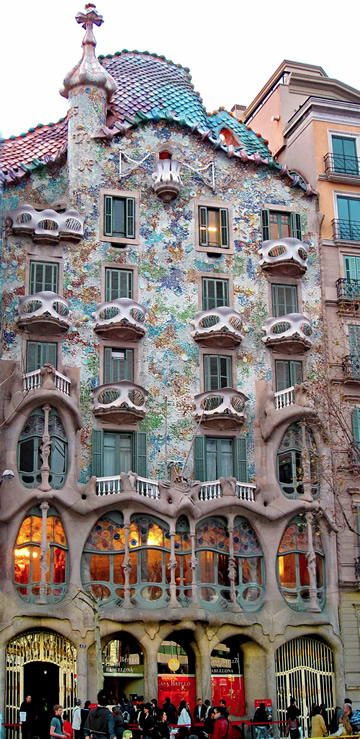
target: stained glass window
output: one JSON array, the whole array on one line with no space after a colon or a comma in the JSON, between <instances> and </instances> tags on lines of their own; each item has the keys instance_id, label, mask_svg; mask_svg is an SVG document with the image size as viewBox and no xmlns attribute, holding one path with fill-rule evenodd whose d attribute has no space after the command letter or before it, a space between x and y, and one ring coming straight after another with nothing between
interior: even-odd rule
<instances>
[{"instance_id":1,"label":"stained glass window","mask_svg":"<svg viewBox=\"0 0 360 739\"><path fill-rule=\"evenodd\" d=\"M284 434L277 456L277 461L278 479L281 487L285 495L290 498L296 498L304 494L303 475L303 436L301 424L298 422L291 425ZM310 476L310 489L313 498L319 497L320 485L319 479L320 475L318 454L314 437L312 430L306 426L305 429L306 451Z\"/></svg>"},{"instance_id":2,"label":"stained glass window","mask_svg":"<svg viewBox=\"0 0 360 739\"><path fill-rule=\"evenodd\" d=\"M278 558L278 579L280 589L284 598L291 607L296 610L306 610L310 597L309 587L310 581L308 562L309 557L308 526L304 516L298 516L286 528L279 547ZM314 559L316 576L317 600L319 606L323 607L325 600L325 584L324 580L325 562L320 533L315 524L312 524Z\"/></svg>"},{"instance_id":3,"label":"stained glass window","mask_svg":"<svg viewBox=\"0 0 360 739\"><path fill-rule=\"evenodd\" d=\"M256 534L250 523L245 518L237 517L234 522L233 541L233 545L236 564L236 582L237 598L239 603L243 608L248 610L259 607L264 592L265 580L265 571L262 550Z\"/></svg>"},{"instance_id":4,"label":"stained glass window","mask_svg":"<svg viewBox=\"0 0 360 739\"><path fill-rule=\"evenodd\" d=\"M37 487L41 482L41 470L42 464L41 449L45 427L45 416L42 408L37 408L31 414L25 423L19 438L18 449L18 469L20 477L24 485L31 488ZM62 421L56 409L52 407L49 415L48 426L51 444L50 449L49 463L50 467L49 482L54 489L59 489L64 485L67 471L67 441Z\"/></svg>"},{"instance_id":5,"label":"stained glass window","mask_svg":"<svg viewBox=\"0 0 360 739\"><path fill-rule=\"evenodd\" d=\"M111 597L111 602L116 602L120 604L124 596L123 588L125 581L123 566L125 546L125 530L123 524L123 518L121 513L113 511L111 515L107 514L98 520L90 532L85 545L82 561L82 576L84 588L90 590L95 597L102 601L108 601Z\"/></svg>"}]
</instances>

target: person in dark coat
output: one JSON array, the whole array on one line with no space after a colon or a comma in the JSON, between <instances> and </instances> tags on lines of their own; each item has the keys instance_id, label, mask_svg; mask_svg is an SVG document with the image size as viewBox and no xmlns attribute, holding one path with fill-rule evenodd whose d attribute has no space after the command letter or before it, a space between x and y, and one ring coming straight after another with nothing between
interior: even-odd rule
<instances>
[{"instance_id":1,"label":"person in dark coat","mask_svg":"<svg viewBox=\"0 0 360 739\"><path fill-rule=\"evenodd\" d=\"M162 707L163 712L165 712L167 716L168 723L171 725L175 725L177 722L177 711L175 707L171 701L170 702L170 697L166 697L164 703Z\"/></svg>"},{"instance_id":2,"label":"person in dark coat","mask_svg":"<svg viewBox=\"0 0 360 739\"><path fill-rule=\"evenodd\" d=\"M20 719L22 732L22 739L30 739L36 732L36 724L37 716L35 707L32 701L32 695L27 695L25 699L21 704L20 709L20 715L21 713ZM25 720L21 720L24 716L25 716Z\"/></svg>"},{"instance_id":3,"label":"person in dark coat","mask_svg":"<svg viewBox=\"0 0 360 739\"><path fill-rule=\"evenodd\" d=\"M114 706L112 710L113 715L114 719L114 723L116 739L122 739L123 731L124 733L124 722L120 707L118 706Z\"/></svg>"},{"instance_id":4,"label":"person in dark coat","mask_svg":"<svg viewBox=\"0 0 360 739\"><path fill-rule=\"evenodd\" d=\"M151 703L145 703L139 719L139 725L142 731L143 739L149 739L152 735L154 728L155 723L154 718L151 714Z\"/></svg>"}]
</instances>

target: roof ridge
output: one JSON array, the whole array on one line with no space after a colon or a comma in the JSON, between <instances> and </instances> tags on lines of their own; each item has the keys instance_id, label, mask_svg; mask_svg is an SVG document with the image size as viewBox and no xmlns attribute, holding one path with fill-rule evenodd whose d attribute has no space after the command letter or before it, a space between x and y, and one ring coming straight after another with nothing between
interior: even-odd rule
<instances>
[{"instance_id":1,"label":"roof ridge","mask_svg":"<svg viewBox=\"0 0 360 739\"><path fill-rule=\"evenodd\" d=\"M149 56L159 59L180 69L183 69L187 74L190 81L192 78L189 67L185 67L179 63L175 63L173 60L169 59L164 55L157 54L156 52L149 52L148 50L140 51L136 49L130 50L125 48L120 51L117 51L112 54L102 54L98 55L98 60L110 59L116 56L120 56L123 54L135 54Z\"/></svg>"},{"instance_id":2,"label":"roof ridge","mask_svg":"<svg viewBox=\"0 0 360 739\"><path fill-rule=\"evenodd\" d=\"M0 144L1 144L17 140L26 137L30 134L34 133L36 130L48 127L49 128L56 126L59 124L64 122L67 119L68 115L67 113L65 116L61 117L58 121L54 122L50 122L46 124L40 123L33 127L30 127L27 132L23 132L19 134L15 135L11 135L4 138L0 138Z\"/></svg>"}]
</instances>

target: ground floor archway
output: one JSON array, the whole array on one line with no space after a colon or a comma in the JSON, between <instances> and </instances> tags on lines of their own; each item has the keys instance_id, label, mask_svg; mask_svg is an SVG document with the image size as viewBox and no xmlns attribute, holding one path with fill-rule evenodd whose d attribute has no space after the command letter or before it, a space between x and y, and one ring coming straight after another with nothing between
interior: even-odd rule
<instances>
[{"instance_id":1,"label":"ground floor archway","mask_svg":"<svg viewBox=\"0 0 360 739\"><path fill-rule=\"evenodd\" d=\"M212 705L219 705L220 699L225 699L230 714L234 716L243 716L245 713L245 696L243 662L243 656L238 637L232 637L219 644L211 653L211 673Z\"/></svg>"},{"instance_id":2,"label":"ground floor archway","mask_svg":"<svg viewBox=\"0 0 360 739\"><path fill-rule=\"evenodd\" d=\"M169 635L168 639L164 640L161 645L157 655L158 669L158 701L160 706L163 705L166 697L170 697L171 701L177 709L183 699L189 702L192 710L195 708L196 698L195 657L191 644L193 637L193 633L186 631L179 631Z\"/></svg>"},{"instance_id":3,"label":"ground floor archway","mask_svg":"<svg viewBox=\"0 0 360 739\"><path fill-rule=\"evenodd\" d=\"M138 697L144 695L144 657L142 649L135 638L130 634L126 632L121 632L109 640L102 650L102 656L104 679L104 687L108 694L111 703L115 698L116 702L124 692L131 700L137 701Z\"/></svg>"}]
</instances>

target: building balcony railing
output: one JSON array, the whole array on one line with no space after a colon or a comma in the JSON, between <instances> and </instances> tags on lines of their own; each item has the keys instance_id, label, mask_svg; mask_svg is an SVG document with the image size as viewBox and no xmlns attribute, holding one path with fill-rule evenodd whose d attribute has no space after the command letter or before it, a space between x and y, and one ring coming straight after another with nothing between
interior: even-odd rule
<instances>
[{"instance_id":1,"label":"building balcony railing","mask_svg":"<svg viewBox=\"0 0 360 739\"><path fill-rule=\"evenodd\" d=\"M297 313L291 313L279 317L269 318L263 327L265 334L262 340L266 346L278 351L285 351L289 353L295 351L308 350L311 345L310 337L312 333L311 323L304 315Z\"/></svg>"},{"instance_id":2,"label":"building balcony railing","mask_svg":"<svg viewBox=\"0 0 360 739\"><path fill-rule=\"evenodd\" d=\"M241 328L242 330L242 319L239 313L229 307L222 306L212 309L198 312L191 323L194 328L192 332L192 337L204 346L231 347L240 343L242 339Z\"/></svg>"},{"instance_id":3,"label":"building balcony railing","mask_svg":"<svg viewBox=\"0 0 360 739\"><path fill-rule=\"evenodd\" d=\"M46 371L46 376L48 376L48 369L50 372L51 365L44 365L44 367L35 371L23 374L23 392L26 393L43 387L44 377L44 368ZM53 378L54 388L65 395L70 396L71 380L60 372L53 368Z\"/></svg>"},{"instance_id":4,"label":"building balcony railing","mask_svg":"<svg viewBox=\"0 0 360 739\"><path fill-rule=\"evenodd\" d=\"M222 490L220 480L215 481L210 481L202 483L199 494L199 500L205 501L222 498ZM237 480L235 484L236 490L236 497L243 500L254 502L255 500L255 496L256 486L252 484L239 482Z\"/></svg>"},{"instance_id":5,"label":"building balcony railing","mask_svg":"<svg viewBox=\"0 0 360 739\"><path fill-rule=\"evenodd\" d=\"M108 477L98 477L96 481L96 494L99 496L118 494L123 492L121 477L119 474L118 476ZM134 491L141 496L151 499L159 499L160 495L158 482L150 479L140 477L136 477Z\"/></svg>"},{"instance_id":6,"label":"building balcony railing","mask_svg":"<svg viewBox=\"0 0 360 739\"><path fill-rule=\"evenodd\" d=\"M91 394L93 402L93 411L94 415L116 423L133 423L143 419L146 414L146 399L148 395L148 391L136 384L126 380L115 383L104 384L93 389Z\"/></svg>"},{"instance_id":7,"label":"building balcony railing","mask_svg":"<svg viewBox=\"0 0 360 739\"><path fill-rule=\"evenodd\" d=\"M28 204L22 204L13 210L5 211L5 217L11 221L11 227L14 233L26 234L31 235L34 241L58 242L62 238L78 241L83 237L84 229L84 217L79 214L76 210L72 209L62 213L49 209L38 211Z\"/></svg>"},{"instance_id":8,"label":"building balcony railing","mask_svg":"<svg viewBox=\"0 0 360 739\"><path fill-rule=\"evenodd\" d=\"M360 355L354 354L352 355L348 355L344 357L342 363L342 367L344 378L348 380L352 380L355 382L360 383Z\"/></svg>"},{"instance_id":9,"label":"building balcony railing","mask_svg":"<svg viewBox=\"0 0 360 739\"><path fill-rule=\"evenodd\" d=\"M228 387L217 390L210 391L198 394L194 398L194 406L193 415L197 420L201 420L204 426L212 426L215 424L220 430L225 429L232 429L244 423L245 417L245 403L248 399L244 394L232 388Z\"/></svg>"},{"instance_id":10,"label":"building balcony railing","mask_svg":"<svg viewBox=\"0 0 360 739\"><path fill-rule=\"evenodd\" d=\"M336 282L337 296L339 302L356 301L360 301L360 280L354 279L339 278Z\"/></svg>"},{"instance_id":11,"label":"building balcony railing","mask_svg":"<svg viewBox=\"0 0 360 739\"><path fill-rule=\"evenodd\" d=\"M70 302L57 294L49 291L43 291L30 296L21 297L19 301L17 322L19 327L23 327L30 331L37 332L43 330L47 327L52 326L50 332L63 332L67 331L70 325Z\"/></svg>"},{"instance_id":12,"label":"building balcony railing","mask_svg":"<svg viewBox=\"0 0 360 739\"><path fill-rule=\"evenodd\" d=\"M295 397L294 386L275 392L274 395L275 408L278 410L288 407L295 404Z\"/></svg>"},{"instance_id":13,"label":"building balcony railing","mask_svg":"<svg viewBox=\"0 0 360 739\"><path fill-rule=\"evenodd\" d=\"M360 168L360 161L357 157L338 154L331 153L327 153L324 157L325 170L326 174L344 174L352 176L359 176Z\"/></svg>"},{"instance_id":14,"label":"building balcony railing","mask_svg":"<svg viewBox=\"0 0 360 739\"><path fill-rule=\"evenodd\" d=\"M355 221L334 219L332 220L333 232L333 236L334 240L356 241L360 241L360 221Z\"/></svg>"},{"instance_id":15,"label":"building balcony railing","mask_svg":"<svg viewBox=\"0 0 360 739\"><path fill-rule=\"evenodd\" d=\"M97 305L96 311L93 315L94 319L94 330L98 333L115 340L127 340L131 341L140 339L146 334L145 321L146 308L129 298L122 298L111 301L102 303Z\"/></svg>"},{"instance_id":16,"label":"building balcony railing","mask_svg":"<svg viewBox=\"0 0 360 739\"><path fill-rule=\"evenodd\" d=\"M286 276L296 276L304 274L307 268L308 250L307 244L295 238L285 238L283 239L269 240L262 242L258 252L261 257L259 264L263 269L273 275Z\"/></svg>"}]
</instances>

